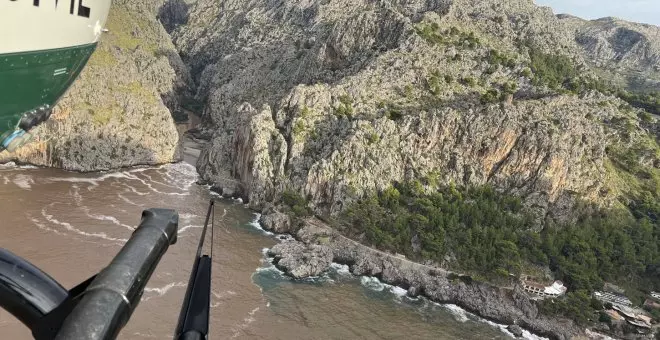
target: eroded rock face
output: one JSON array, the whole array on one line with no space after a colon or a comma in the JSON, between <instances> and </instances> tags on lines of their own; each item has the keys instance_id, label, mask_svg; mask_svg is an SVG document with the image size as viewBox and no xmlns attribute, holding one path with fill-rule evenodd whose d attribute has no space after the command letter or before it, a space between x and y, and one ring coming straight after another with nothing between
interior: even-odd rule
<instances>
[{"instance_id":1,"label":"eroded rock face","mask_svg":"<svg viewBox=\"0 0 660 340\"><path fill-rule=\"evenodd\" d=\"M605 205L613 199L608 193L604 165L609 132L602 122L628 114L617 111L620 101L600 95L552 95L545 87L534 85L526 71L530 46L546 52L566 56L587 73L572 27L555 17L550 9L538 7L531 1L367 1L224 1L199 0L187 9L187 22L171 32L176 45L199 85L197 96L207 103L202 131L212 136L197 165L203 179L244 195L251 207L260 210L286 190L293 190L308 198L317 215L334 215L356 199L387 187L394 181L432 178L440 184L491 185L520 196L542 216L565 217L577 198ZM482 96L493 90L504 99L490 103ZM509 56L508 62L493 61L493 51ZM502 84L514 84L515 90L507 96Z\"/></svg>"},{"instance_id":2,"label":"eroded rock face","mask_svg":"<svg viewBox=\"0 0 660 340\"><path fill-rule=\"evenodd\" d=\"M297 242L284 242L275 246L269 250L269 255L274 257L274 262L276 266L291 276L297 279L312 277L318 276L328 270L332 262L332 251L329 247L320 245L307 245Z\"/></svg>"},{"instance_id":3,"label":"eroded rock face","mask_svg":"<svg viewBox=\"0 0 660 340\"><path fill-rule=\"evenodd\" d=\"M163 27L156 19L157 2L137 0L114 0L107 26L109 30L102 38L87 67L55 109L52 119L32 132L37 139L14 154L0 153L0 161L14 160L19 162L78 171L98 171L138 165L162 164L180 160L179 136L170 111L178 110L178 100L175 94L188 86L190 80L186 69Z\"/></svg>"},{"instance_id":4,"label":"eroded rock face","mask_svg":"<svg viewBox=\"0 0 660 340\"><path fill-rule=\"evenodd\" d=\"M271 206L270 208L266 208L259 220L260 225L265 229L279 234L290 233L294 232L294 227L292 217L287 214L275 210Z\"/></svg>"}]
</instances>

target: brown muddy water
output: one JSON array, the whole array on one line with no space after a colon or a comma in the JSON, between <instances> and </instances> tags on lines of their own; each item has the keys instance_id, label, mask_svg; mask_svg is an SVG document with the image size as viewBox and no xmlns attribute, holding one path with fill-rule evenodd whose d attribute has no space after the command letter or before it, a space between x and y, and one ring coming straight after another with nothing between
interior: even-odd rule
<instances>
[{"instance_id":1,"label":"brown muddy water","mask_svg":"<svg viewBox=\"0 0 660 340\"><path fill-rule=\"evenodd\" d=\"M197 175L194 167L186 162L154 168L139 168L110 173L80 174L48 169L0 167L0 246L28 259L69 288L86 279L106 265L130 236L144 208L159 207L176 209L180 215L179 242L168 251L155 272L133 317L120 335L120 339L172 339L208 201L212 196L207 187L196 186ZM352 277L345 267L338 266L326 276L297 283L281 275L264 257L264 250L278 242L278 238L261 230L255 222L257 216L238 201L226 200L217 204L214 257L211 339L503 339L511 337L500 326L481 320L453 306L441 306L422 299L410 300L401 290L381 284L376 279ZM31 339L30 331L6 312L0 310L0 339Z\"/></svg>"}]
</instances>

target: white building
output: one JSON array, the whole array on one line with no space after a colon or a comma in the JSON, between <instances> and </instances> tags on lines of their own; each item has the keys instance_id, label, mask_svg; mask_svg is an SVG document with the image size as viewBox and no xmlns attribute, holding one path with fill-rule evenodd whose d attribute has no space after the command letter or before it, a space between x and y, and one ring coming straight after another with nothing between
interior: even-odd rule
<instances>
[{"instance_id":1,"label":"white building","mask_svg":"<svg viewBox=\"0 0 660 340\"><path fill-rule=\"evenodd\" d=\"M566 293L567 289L561 281L556 281L550 286L546 286L530 281L523 281L523 287L525 291L543 298L553 297L557 297L562 295Z\"/></svg>"},{"instance_id":2,"label":"white building","mask_svg":"<svg viewBox=\"0 0 660 340\"><path fill-rule=\"evenodd\" d=\"M592 294L595 298L603 302L608 302L614 305L629 307L633 305L631 301L626 297L621 295L606 292L596 291Z\"/></svg>"}]
</instances>

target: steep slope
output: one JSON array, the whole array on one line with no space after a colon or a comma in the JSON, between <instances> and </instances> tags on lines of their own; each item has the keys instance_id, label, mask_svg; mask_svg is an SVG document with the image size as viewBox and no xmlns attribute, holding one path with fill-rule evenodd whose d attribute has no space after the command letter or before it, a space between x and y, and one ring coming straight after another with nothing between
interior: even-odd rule
<instances>
[{"instance_id":1,"label":"steep slope","mask_svg":"<svg viewBox=\"0 0 660 340\"><path fill-rule=\"evenodd\" d=\"M183 64L163 27L156 19L158 4L146 1L130 0L114 1L107 26L109 30L103 37L88 66L74 85L57 106L51 120L34 131L35 141L14 154L0 153L0 161L14 161L78 171L92 171L105 170L136 165L168 163L179 159L178 133L170 112L178 109L178 98L176 94L186 90L189 81L186 68Z\"/></svg>"},{"instance_id":2,"label":"steep slope","mask_svg":"<svg viewBox=\"0 0 660 340\"><path fill-rule=\"evenodd\" d=\"M649 90L660 91L660 27L652 25L634 23L612 18L606 18L590 21L584 20L570 16L560 15L560 19L568 23L576 31L576 41L581 47L586 59L595 66L606 71L604 75L611 77L618 83L633 90Z\"/></svg>"},{"instance_id":3,"label":"steep slope","mask_svg":"<svg viewBox=\"0 0 660 340\"><path fill-rule=\"evenodd\" d=\"M607 194L604 161L608 131L602 122L615 117L635 114L619 112L617 100L594 93L580 96L559 94L551 89L550 78L530 73L533 55L570 63L588 79L588 73L571 32L549 9L536 7L531 1L405 1L387 2L243 1L201 1L190 7L187 23L173 32L174 41L199 85L198 97L208 103L205 114L207 133L213 136L198 163L202 176L230 193L241 193L257 209L289 188L309 198L318 215L334 214L364 194L382 189L394 182L436 176L441 182L470 185L489 184L522 196L540 212L563 216L577 198L605 204L613 199Z\"/></svg>"},{"instance_id":4,"label":"steep slope","mask_svg":"<svg viewBox=\"0 0 660 340\"><path fill-rule=\"evenodd\" d=\"M516 322L520 312L531 320L527 325L536 332L558 338L572 337L580 331L563 325L561 317L569 317L582 327L596 320L589 292L601 288L604 281L623 282L636 295L655 288L660 258L660 222L660 156L655 117L640 108L649 103L608 88L602 80L606 68L593 68L595 56L585 52L575 37L582 22L557 18L549 8L536 7L531 0L499 1L346 0L326 1L298 0L250 1L170 0L161 15L197 86L196 100L206 104L200 134L210 139L197 164L202 177L225 195L242 197L251 207L264 212L261 220L266 228L296 234L302 217L314 215L330 222L341 233L363 243L422 262L435 264L507 286L518 283L508 281L525 273L565 280L571 290L566 299L536 304L521 296L523 304L507 300L504 313L495 317L502 322ZM456 299L464 308L479 305L495 286L465 300ZM313 249L329 244L328 234L308 241L301 237ZM345 260L354 270L360 259ZM382 269L359 272L377 274ZM481 315L489 317L482 303Z\"/></svg>"}]
</instances>

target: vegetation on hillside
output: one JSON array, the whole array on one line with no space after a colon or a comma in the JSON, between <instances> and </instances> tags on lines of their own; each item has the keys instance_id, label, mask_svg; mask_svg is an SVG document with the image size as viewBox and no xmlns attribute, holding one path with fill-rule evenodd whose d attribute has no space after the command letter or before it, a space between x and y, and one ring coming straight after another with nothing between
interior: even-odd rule
<instances>
[{"instance_id":1,"label":"vegetation on hillside","mask_svg":"<svg viewBox=\"0 0 660 340\"><path fill-rule=\"evenodd\" d=\"M574 66L574 64L567 56L547 54L537 49L531 48L529 52L530 58L530 66L534 76L534 85L545 85L553 89L559 89L568 85L569 82L577 77L578 73Z\"/></svg>"},{"instance_id":2,"label":"vegetation on hillside","mask_svg":"<svg viewBox=\"0 0 660 340\"><path fill-rule=\"evenodd\" d=\"M499 193L490 187L466 188L447 186L427 192L431 186L416 182L397 185L352 205L342 216L342 221L351 225L345 232L383 250L400 253L419 261L430 260L448 265L452 269L482 275L488 279L505 279L511 274L518 275L531 265L547 266L575 292L589 292L602 288L604 281L612 281L633 289L660 289L660 245L660 222L657 218L660 214L657 206L646 202L636 208L644 214L632 215L624 211L601 211L585 205L581 210L581 217L575 225L549 225L540 233L534 232L535 220L525 210L519 198Z\"/></svg>"},{"instance_id":3,"label":"vegetation on hillside","mask_svg":"<svg viewBox=\"0 0 660 340\"><path fill-rule=\"evenodd\" d=\"M644 110L655 115L660 115L660 93L656 92L642 93L633 93L598 79L593 79L586 78L576 69L572 60L565 56L544 53L537 49L530 47L529 52L531 62L530 67L533 73L533 81L536 86L547 86L552 89L568 91L577 94L590 90L598 91L604 94L616 96L629 104L633 107Z\"/></svg>"}]
</instances>

